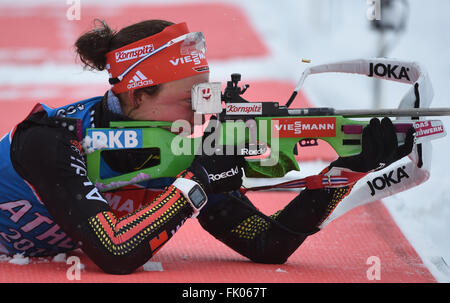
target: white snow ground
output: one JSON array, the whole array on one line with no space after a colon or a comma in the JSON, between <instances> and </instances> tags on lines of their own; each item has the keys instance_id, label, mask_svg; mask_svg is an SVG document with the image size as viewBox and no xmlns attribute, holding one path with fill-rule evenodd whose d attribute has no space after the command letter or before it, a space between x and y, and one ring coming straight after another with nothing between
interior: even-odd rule
<instances>
[{"instance_id":1,"label":"white snow ground","mask_svg":"<svg viewBox=\"0 0 450 303\"><path fill-rule=\"evenodd\" d=\"M366 0L338 0L213 0L217 2L233 4L243 8L255 29L263 36L271 54L267 57L255 59L236 59L218 62L210 60L212 81L227 81L231 72L241 72L243 80L249 82L260 79L278 79L296 82L305 66L299 59L304 58L311 59L313 64L320 64L338 60L377 57L378 36L370 29L366 13L369 8ZM423 185L384 200L386 206L401 229L431 272L439 282L450 282L450 238L447 233L450 229L450 185L448 153L450 149L450 136L433 142L434 152L430 179ZM450 0L409 0L410 11L406 31L401 37L396 38L388 57L420 62L427 70L433 84L435 95L432 107L450 107L450 93L447 89L449 81L450 61L448 56L450 48L449 22ZM341 75L312 76L305 82L305 91L315 105L339 108L372 108L373 81L369 78L339 74ZM86 72L80 75L81 69L77 66L44 66L36 71L30 66L19 67L0 66L0 83L13 84L24 80L34 83L104 83L106 74ZM383 83L383 98L382 107L396 107L407 87L400 84ZM196 0L111 0L108 5L136 2L149 3L203 3ZM61 5L60 1L42 0L24 1L0 0L0 5L36 5L42 3ZM323 163L309 163L305 171L316 172L323 168ZM89 4L104 4L99 0L89 0ZM450 118L444 116L444 121L449 128ZM280 96L281 103L289 96Z\"/></svg>"}]
</instances>

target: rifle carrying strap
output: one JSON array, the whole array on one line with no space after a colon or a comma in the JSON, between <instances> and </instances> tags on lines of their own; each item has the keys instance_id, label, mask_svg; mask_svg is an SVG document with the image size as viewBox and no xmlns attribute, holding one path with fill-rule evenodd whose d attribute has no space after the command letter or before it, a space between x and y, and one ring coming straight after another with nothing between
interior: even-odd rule
<instances>
[{"instance_id":1,"label":"rifle carrying strap","mask_svg":"<svg viewBox=\"0 0 450 303\"><path fill-rule=\"evenodd\" d=\"M273 189L287 189L304 188L311 189L332 188L348 186L354 185L357 181L367 175L367 173L356 172L343 168L335 167L329 168L327 167L320 173L316 175L312 175L301 179L297 179L272 185L263 186L247 188L242 188L240 192L244 193L248 191L255 191Z\"/></svg>"}]
</instances>

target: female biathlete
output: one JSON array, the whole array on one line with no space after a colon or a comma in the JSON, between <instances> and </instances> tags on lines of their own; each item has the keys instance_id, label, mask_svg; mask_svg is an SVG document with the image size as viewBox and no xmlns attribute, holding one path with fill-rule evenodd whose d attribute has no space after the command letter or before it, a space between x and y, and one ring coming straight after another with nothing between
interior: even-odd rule
<instances>
[{"instance_id":1,"label":"female biathlete","mask_svg":"<svg viewBox=\"0 0 450 303\"><path fill-rule=\"evenodd\" d=\"M3 137L0 143L0 252L11 254L22 253L27 256L47 256L80 248L105 272L113 274L129 274L148 261L173 235L188 218L196 218L205 230L237 252L255 262L268 263L283 263L299 247L306 237L318 231L318 226L350 191L351 187L304 189L284 208L269 216L262 213L238 190L242 184L244 159L240 156L226 155L198 156L189 168L183 171L175 178L153 179L143 185L148 191L142 197L142 205L124 215L116 215L108 202L87 176L85 153L81 144L87 128L109 128L109 121L142 120L173 121L182 119L192 123L194 115L190 102L192 85L209 81L209 69L202 43L202 33L190 33L185 23L176 24L162 20L148 20L131 25L115 33L103 20L92 30L79 37L75 44L77 53L85 67L108 71L112 87L102 96L81 101L58 108L38 104L26 118ZM362 153L356 156L336 159L325 171L332 167L365 173L377 168L382 163L387 165L409 154L412 149L412 132L408 132L405 146L398 147L394 128L390 119L373 119L363 132ZM135 152L111 154L105 161L114 169L132 169L141 165L148 158ZM208 176L230 171L235 173L211 181ZM152 190L159 190L157 195L152 195Z\"/></svg>"}]
</instances>

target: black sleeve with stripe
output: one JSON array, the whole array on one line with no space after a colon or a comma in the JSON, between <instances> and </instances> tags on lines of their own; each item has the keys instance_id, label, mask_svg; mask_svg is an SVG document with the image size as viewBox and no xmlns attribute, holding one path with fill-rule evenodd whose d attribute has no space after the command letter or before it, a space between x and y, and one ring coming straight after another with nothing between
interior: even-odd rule
<instances>
[{"instance_id":1,"label":"black sleeve with stripe","mask_svg":"<svg viewBox=\"0 0 450 303\"><path fill-rule=\"evenodd\" d=\"M87 176L85 159L75 135L64 128L52 126L50 118L42 117L42 123L27 121L20 123L12 140L11 156L14 167L19 174L33 186L47 208L55 223L59 225L103 271L114 274L126 274L132 272L149 260L183 223L192 213L192 209L179 190L172 186L167 187L163 193L153 201L149 201L140 209L122 218L115 217L108 204Z\"/></svg>"}]
</instances>

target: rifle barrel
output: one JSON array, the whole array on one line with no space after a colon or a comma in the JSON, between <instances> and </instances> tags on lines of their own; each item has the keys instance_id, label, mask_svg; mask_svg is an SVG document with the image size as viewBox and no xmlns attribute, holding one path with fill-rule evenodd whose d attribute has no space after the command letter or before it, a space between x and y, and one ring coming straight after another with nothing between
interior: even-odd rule
<instances>
[{"instance_id":1,"label":"rifle barrel","mask_svg":"<svg viewBox=\"0 0 450 303\"><path fill-rule=\"evenodd\" d=\"M354 118L383 117L385 116L392 117L409 117L432 116L450 116L450 108L421 108L413 109L415 108L400 109L371 109L355 110L351 109L347 110L335 110L333 115L337 115L349 118L353 117Z\"/></svg>"}]
</instances>

